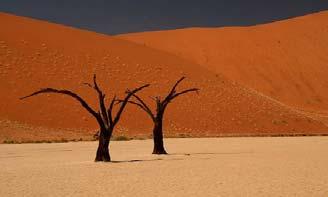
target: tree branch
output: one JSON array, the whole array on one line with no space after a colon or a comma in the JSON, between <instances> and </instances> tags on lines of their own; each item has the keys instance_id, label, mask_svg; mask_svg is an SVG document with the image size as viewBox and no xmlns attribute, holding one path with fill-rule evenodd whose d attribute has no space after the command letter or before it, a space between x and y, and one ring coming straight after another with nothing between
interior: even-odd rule
<instances>
[{"instance_id":1,"label":"tree branch","mask_svg":"<svg viewBox=\"0 0 328 197\"><path fill-rule=\"evenodd\" d=\"M147 113L151 118L153 121L155 118L155 117L151 110L146 106L140 103L132 101L128 101L128 103L135 105L139 107ZM123 102L123 100L118 100L119 103Z\"/></svg>"},{"instance_id":2,"label":"tree branch","mask_svg":"<svg viewBox=\"0 0 328 197\"><path fill-rule=\"evenodd\" d=\"M89 83L83 83L83 85L85 85L93 89L93 86Z\"/></svg>"},{"instance_id":3,"label":"tree branch","mask_svg":"<svg viewBox=\"0 0 328 197\"><path fill-rule=\"evenodd\" d=\"M171 97L176 93L176 89L179 84L186 78L184 77L181 78L176 82L167 96L163 101L163 104L167 103L167 101L168 103L170 99L171 101Z\"/></svg>"},{"instance_id":4,"label":"tree branch","mask_svg":"<svg viewBox=\"0 0 328 197\"><path fill-rule=\"evenodd\" d=\"M103 94L103 93L100 89L96 81L96 74L94 74L93 79L94 86L93 88L97 91L99 100L99 103L100 109L104 123L108 126L109 121L107 111L106 109L104 99L105 101L105 94Z\"/></svg>"},{"instance_id":5,"label":"tree branch","mask_svg":"<svg viewBox=\"0 0 328 197\"><path fill-rule=\"evenodd\" d=\"M173 96L171 99L171 100L181 95L191 92L197 92L200 90L197 88L190 88L192 89L188 89L175 94Z\"/></svg>"},{"instance_id":6,"label":"tree branch","mask_svg":"<svg viewBox=\"0 0 328 197\"><path fill-rule=\"evenodd\" d=\"M108 109L107 111L108 113L108 117L111 127L113 124L113 120L112 113L113 107L115 103L115 101L117 101L116 99L116 95L114 95L113 99L112 99Z\"/></svg>"},{"instance_id":7,"label":"tree branch","mask_svg":"<svg viewBox=\"0 0 328 197\"><path fill-rule=\"evenodd\" d=\"M127 94L125 98L121 104L121 105L115 117L113 122L113 126L115 126L119 120L124 109L128 101L132 95L141 90L149 86L149 84L147 84L145 85L140 87L133 90L134 91L129 91L129 90L126 92Z\"/></svg>"},{"instance_id":8,"label":"tree branch","mask_svg":"<svg viewBox=\"0 0 328 197\"><path fill-rule=\"evenodd\" d=\"M145 109L146 112L150 115L152 119L155 119L155 117L150 108L140 97L135 94L133 94L133 97L136 98Z\"/></svg>"},{"instance_id":9,"label":"tree branch","mask_svg":"<svg viewBox=\"0 0 328 197\"><path fill-rule=\"evenodd\" d=\"M99 103L100 111L104 122L108 127L109 121L109 120L107 112L105 105L105 95L100 89L96 81L96 74L94 74L93 79L93 85L89 83L83 83L83 85L85 85L89 87L90 88L94 89L98 94Z\"/></svg>"},{"instance_id":10,"label":"tree branch","mask_svg":"<svg viewBox=\"0 0 328 197\"><path fill-rule=\"evenodd\" d=\"M52 88L44 88L31 94L27 96L20 98L21 100L34 96L41 94L48 93L54 93L67 95L74 98L75 99L80 102L81 105L91 114L95 117L100 125L103 125L102 118L101 120L100 114L93 110L80 96L75 93L68 90L60 90Z\"/></svg>"}]
</instances>

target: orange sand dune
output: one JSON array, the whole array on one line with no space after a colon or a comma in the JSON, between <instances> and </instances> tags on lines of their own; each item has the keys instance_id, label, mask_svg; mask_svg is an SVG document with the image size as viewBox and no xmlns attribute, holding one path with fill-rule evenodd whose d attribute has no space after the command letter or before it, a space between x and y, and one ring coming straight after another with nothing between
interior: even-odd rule
<instances>
[{"instance_id":1,"label":"orange sand dune","mask_svg":"<svg viewBox=\"0 0 328 197\"><path fill-rule=\"evenodd\" d=\"M303 110L312 111L319 111L322 113L328 113L328 17L328 11L315 14L269 24L250 27L205 28L196 28L167 31L139 33L118 36L121 38L136 42L154 48L163 50L199 64L210 70L222 74L228 78L241 84L265 94L286 104Z\"/></svg>"},{"instance_id":2,"label":"orange sand dune","mask_svg":"<svg viewBox=\"0 0 328 197\"><path fill-rule=\"evenodd\" d=\"M67 88L76 91L95 107L97 99L96 94L81 83L91 81L93 72L97 74L101 86L110 98L116 93L120 96L128 88L133 88L146 83L153 84L150 88L142 92L142 96L147 98L151 95L164 94L179 77L186 76L186 80L181 87L197 87L201 89L200 94L195 94L179 98L169 107L165 121L166 135L174 135L185 134L193 136L210 136L242 134L271 133L328 133L328 128L320 122L307 117L263 95L234 83L219 74L214 73L195 63L158 50L153 49L130 42L108 36L31 19L0 13L0 23L2 27L0 33L0 91L1 95L0 112L0 119L7 123L14 122L20 123L13 127L1 126L0 139L17 138L22 136L26 139L33 138L36 134L25 132L13 132L20 124L45 128L52 128L48 136L57 136L66 129L88 130L97 128L96 122L73 99L58 95L46 95L35 97L22 101L17 99L41 87ZM133 136L138 135L149 135L152 125L146 114L138 110L133 106L129 106L116 133Z\"/></svg>"}]
</instances>

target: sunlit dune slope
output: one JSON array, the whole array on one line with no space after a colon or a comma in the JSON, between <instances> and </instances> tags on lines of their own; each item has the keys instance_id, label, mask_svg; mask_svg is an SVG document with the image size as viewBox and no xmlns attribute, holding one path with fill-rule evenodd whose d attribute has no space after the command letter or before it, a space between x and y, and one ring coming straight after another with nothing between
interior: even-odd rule
<instances>
[{"instance_id":1,"label":"sunlit dune slope","mask_svg":"<svg viewBox=\"0 0 328 197\"><path fill-rule=\"evenodd\" d=\"M150 32L122 35L118 37L137 42L150 47L163 50L174 54L177 56L199 64L214 72L220 73L232 80L263 93L286 104L303 110L312 111L328 112L328 17L328 11L314 14L269 24L247 27L205 28L196 28L154 32Z\"/></svg>"},{"instance_id":2,"label":"sunlit dune slope","mask_svg":"<svg viewBox=\"0 0 328 197\"><path fill-rule=\"evenodd\" d=\"M182 76L188 77L179 88L196 87L200 88L199 94L190 94L180 98L173 102L166 113L165 128L167 135L215 136L228 134L285 133L326 133L328 129L321 123L296 112L263 95L234 83L219 74L214 73L195 63L164 52L146 47L130 42L95 33L40 21L1 13L0 18L0 23L3 27L0 32L0 92L1 96L0 111L0 119L7 123L14 122L35 127L52 128L48 136L57 135L67 129L76 129L89 131L97 128L96 122L89 115L78 103L64 95L43 95L22 101L18 98L42 87L50 87L70 89L78 93L96 108L97 96L95 92L82 83L92 81L93 73L97 74L100 87L107 93L107 98L112 98L116 94L121 97L127 88L133 88L150 82L152 86L139 94L149 102L153 101L147 96L160 95L164 96L174 82ZM122 120L115 133L125 135L150 135L152 126L148 116L133 106L129 106L125 112ZM13 132L15 127L2 127L0 139L4 139L27 134L23 132ZM29 132L28 137L35 135Z\"/></svg>"}]
</instances>

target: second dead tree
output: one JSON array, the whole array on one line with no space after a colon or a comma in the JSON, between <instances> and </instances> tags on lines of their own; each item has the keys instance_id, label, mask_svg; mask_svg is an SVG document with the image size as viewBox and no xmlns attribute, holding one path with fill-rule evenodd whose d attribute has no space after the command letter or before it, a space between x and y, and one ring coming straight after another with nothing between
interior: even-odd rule
<instances>
[{"instance_id":1,"label":"second dead tree","mask_svg":"<svg viewBox=\"0 0 328 197\"><path fill-rule=\"evenodd\" d=\"M162 99L158 96L152 99L156 102L156 110L154 113L150 108L143 100L143 99L134 93L133 92L132 97L134 97L136 101L128 101L128 103L133 104L137 106L147 113L152 120L154 125L153 128L153 136L154 146L152 154L167 154L167 153L164 146L163 137L163 121L165 109L166 109L169 103L173 101L173 99L177 98L177 97L190 92L194 92L200 90L196 88L192 88L188 89L178 92L176 90L177 86L186 78L184 77L183 77L177 81L174 85L171 90L168 94L164 99ZM119 102L123 102L122 100Z\"/></svg>"}]
</instances>

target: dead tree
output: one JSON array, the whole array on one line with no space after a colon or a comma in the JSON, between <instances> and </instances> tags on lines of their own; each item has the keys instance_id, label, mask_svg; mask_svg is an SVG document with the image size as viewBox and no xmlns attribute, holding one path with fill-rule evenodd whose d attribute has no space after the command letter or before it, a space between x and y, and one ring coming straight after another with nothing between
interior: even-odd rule
<instances>
[{"instance_id":1,"label":"dead tree","mask_svg":"<svg viewBox=\"0 0 328 197\"><path fill-rule=\"evenodd\" d=\"M153 122L154 125L153 130L153 139L154 143L153 154L167 154L167 153L164 147L163 138L163 118L165 110L170 102L174 99L181 95L185 94L189 92L198 91L198 89L196 88L187 89L179 92L176 91L177 86L186 78L184 77L183 77L177 81L169 93L163 100L158 96L152 99L156 102L156 110L154 113L150 108L139 96L134 93L133 93L133 97L134 97L136 101L129 101L127 102L137 106L147 113ZM121 100L120 99L119 103L125 101Z\"/></svg>"},{"instance_id":2,"label":"dead tree","mask_svg":"<svg viewBox=\"0 0 328 197\"><path fill-rule=\"evenodd\" d=\"M82 106L85 109L96 119L100 129L99 138L98 140L99 142L96 154L95 162L99 161L110 162L111 158L109 152L109 145L112 134L115 127L119 121L122 114L125 108L127 103L132 96L139 91L150 85L148 84L140 87L133 90L127 90L125 98L120 102L120 105L114 117L113 115L113 110L115 102L117 101L116 96L113 97L107 109L105 103L105 95L99 87L96 81L96 75L94 75L93 80L93 85L86 83L85 84L94 89L98 93L99 107L100 109L97 111L91 108L89 104L77 94L71 91L63 89L62 90L58 89L50 88L44 88L29 95L19 99L24 99L41 94L48 93L64 94L73 98L79 102Z\"/></svg>"}]
</instances>

